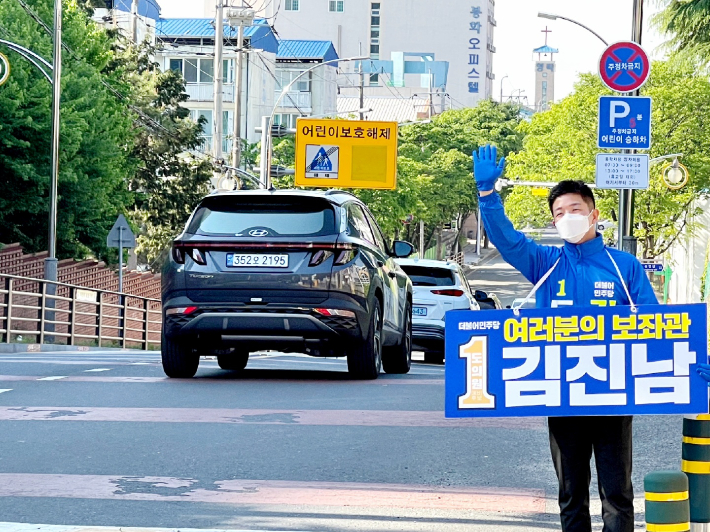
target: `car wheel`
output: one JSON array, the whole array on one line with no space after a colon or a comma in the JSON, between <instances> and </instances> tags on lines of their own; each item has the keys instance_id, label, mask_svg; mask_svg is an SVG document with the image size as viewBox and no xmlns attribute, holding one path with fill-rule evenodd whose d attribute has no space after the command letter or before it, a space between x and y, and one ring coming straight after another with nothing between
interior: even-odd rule
<instances>
[{"instance_id":1,"label":"car wheel","mask_svg":"<svg viewBox=\"0 0 710 532\"><path fill-rule=\"evenodd\" d=\"M199 364L199 354L195 353L190 342L183 339L182 341L176 341L168 337L162 332L161 339L161 356L163 369L166 375L171 378L192 378L196 374Z\"/></svg>"},{"instance_id":2,"label":"car wheel","mask_svg":"<svg viewBox=\"0 0 710 532\"><path fill-rule=\"evenodd\" d=\"M249 357L249 352L239 351L232 352L234 353L217 355L217 359L219 367L224 370L230 370L239 371L244 370L247 365Z\"/></svg>"},{"instance_id":3,"label":"car wheel","mask_svg":"<svg viewBox=\"0 0 710 532\"><path fill-rule=\"evenodd\" d=\"M444 352L425 352L424 357L424 362L432 364L443 364L445 359Z\"/></svg>"},{"instance_id":4,"label":"car wheel","mask_svg":"<svg viewBox=\"0 0 710 532\"><path fill-rule=\"evenodd\" d=\"M382 363L382 325L380 317L380 306L379 301L375 300L375 304L371 314L367 338L359 343L348 351L347 356L348 371L353 377L361 379L376 379L381 371Z\"/></svg>"},{"instance_id":5,"label":"car wheel","mask_svg":"<svg viewBox=\"0 0 710 532\"><path fill-rule=\"evenodd\" d=\"M402 338L400 343L396 346L384 349L382 362L385 372L391 374L405 374L409 372L411 368L412 334L412 321L411 316L412 308L410 303L408 303L405 312L405 320Z\"/></svg>"}]
</instances>

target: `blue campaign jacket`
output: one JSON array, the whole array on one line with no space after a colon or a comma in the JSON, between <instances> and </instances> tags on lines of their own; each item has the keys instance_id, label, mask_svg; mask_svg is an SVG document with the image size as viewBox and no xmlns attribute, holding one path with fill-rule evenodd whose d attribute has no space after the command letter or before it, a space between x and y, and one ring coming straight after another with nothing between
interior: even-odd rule
<instances>
[{"instance_id":1,"label":"blue campaign jacket","mask_svg":"<svg viewBox=\"0 0 710 532\"><path fill-rule=\"evenodd\" d=\"M527 238L522 232L516 231L506 215L499 195L495 192L479 199L483 222L489 238L506 261L522 273L531 283L536 284L560 258L559 264L536 293L536 306L540 308L566 306L598 306L631 305L607 250L616 262L634 303L638 305L659 303L641 263L633 255L606 246L601 236L579 245L566 242L563 247L547 246L540 245Z\"/></svg>"}]
</instances>

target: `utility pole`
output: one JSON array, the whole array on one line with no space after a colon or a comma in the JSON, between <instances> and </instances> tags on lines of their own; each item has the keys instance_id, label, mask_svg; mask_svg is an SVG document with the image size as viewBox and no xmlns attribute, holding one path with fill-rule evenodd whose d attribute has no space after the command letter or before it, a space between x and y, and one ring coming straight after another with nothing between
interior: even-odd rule
<instances>
[{"instance_id":1,"label":"utility pole","mask_svg":"<svg viewBox=\"0 0 710 532\"><path fill-rule=\"evenodd\" d=\"M428 117L430 120L435 113L433 98L434 93L433 90L433 77L430 69L428 71L429 73L428 90L429 102L428 113Z\"/></svg>"},{"instance_id":2,"label":"utility pole","mask_svg":"<svg viewBox=\"0 0 710 532\"><path fill-rule=\"evenodd\" d=\"M234 108L232 156L232 167L239 168L241 156L241 107L242 83L243 79L242 72L243 58L244 26L252 26L255 14L253 9L245 9L243 2L239 9L230 9L228 12L229 26L238 26L237 51L237 58L235 67L234 86Z\"/></svg>"},{"instance_id":3,"label":"utility pole","mask_svg":"<svg viewBox=\"0 0 710 532\"><path fill-rule=\"evenodd\" d=\"M361 111L359 114L360 121L364 120L364 114L362 111L364 108L364 90L365 80L363 67L361 60L359 63L359 76L360 80L359 87L359 108ZM359 48L359 55L362 56L362 43L360 43Z\"/></svg>"},{"instance_id":4,"label":"utility pole","mask_svg":"<svg viewBox=\"0 0 710 532\"><path fill-rule=\"evenodd\" d=\"M51 161L51 180L49 194L50 212L49 219L48 250L48 257L45 261L45 280L56 281L58 279L56 250L57 224L57 207L59 160L60 107L61 89L62 43L62 7L61 0L55 0L54 7L54 28L53 65L52 82L53 86L52 101L52 122ZM56 285L49 285L47 289L56 290Z\"/></svg>"},{"instance_id":5,"label":"utility pole","mask_svg":"<svg viewBox=\"0 0 710 532\"><path fill-rule=\"evenodd\" d=\"M635 255L637 251L637 242L633 236L634 221L634 206L635 194L633 189L621 189L619 193L618 240L618 249L623 250ZM643 17L643 0L634 0L633 13L632 41L640 45L642 41ZM640 95L640 88L630 94L635 97ZM636 150L628 150L624 153L632 154L636 153Z\"/></svg>"},{"instance_id":6,"label":"utility pole","mask_svg":"<svg viewBox=\"0 0 710 532\"><path fill-rule=\"evenodd\" d=\"M223 113L223 47L224 37L223 33L224 25L224 0L217 0L215 23L215 53L213 73L214 75L214 99L213 122L213 155L215 164L219 164L222 159ZM213 174L213 187L216 189L222 172L215 170Z\"/></svg>"},{"instance_id":7,"label":"utility pole","mask_svg":"<svg viewBox=\"0 0 710 532\"><path fill-rule=\"evenodd\" d=\"M132 0L131 15L131 22L130 29L132 38L132 42L137 45L138 43L138 0Z\"/></svg>"},{"instance_id":8,"label":"utility pole","mask_svg":"<svg viewBox=\"0 0 710 532\"><path fill-rule=\"evenodd\" d=\"M235 68L234 91L234 105L232 159L232 166L239 169L241 154L241 106L242 84L243 47L244 33L244 27L239 24L238 31L238 50Z\"/></svg>"},{"instance_id":9,"label":"utility pole","mask_svg":"<svg viewBox=\"0 0 710 532\"><path fill-rule=\"evenodd\" d=\"M425 256L425 248L424 250L425 243L424 228L425 228L423 220L420 220L419 229L419 258L424 260Z\"/></svg>"}]
</instances>

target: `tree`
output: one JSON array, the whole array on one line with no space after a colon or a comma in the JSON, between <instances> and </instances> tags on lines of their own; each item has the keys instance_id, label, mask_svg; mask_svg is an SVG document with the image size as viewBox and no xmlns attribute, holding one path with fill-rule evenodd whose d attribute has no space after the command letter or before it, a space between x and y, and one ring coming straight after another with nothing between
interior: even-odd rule
<instances>
[{"instance_id":1,"label":"tree","mask_svg":"<svg viewBox=\"0 0 710 532\"><path fill-rule=\"evenodd\" d=\"M66 2L63 16L64 42L75 52L63 54L62 107L58 194L57 254L59 258L92 256L107 257L105 238L118 213L133 201L125 183L131 167L128 155L133 136L132 126L133 116L102 82L102 71L112 59L111 41L105 32L88 19L85 12L74 2ZM12 52L5 51L12 61L12 73L7 83L0 88L0 174L3 179L3 192L0 196L0 241L9 242L19 241L29 252L47 249L50 171L51 87L36 68ZM0 0L0 34L5 38L27 47L49 60L52 56L52 39L15 0ZM33 12L44 21L52 21L53 4L52 0L37 0L30 2Z\"/></svg>"},{"instance_id":2,"label":"tree","mask_svg":"<svg viewBox=\"0 0 710 532\"><path fill-rule=\"evenodd\" d=\"M661 255L674 243L683 230L693 231L694 199L707 196L710 183L710 157L705 148L710 140L708 125L710 106L710 82L687 66L657 62L653 64L650 82L643 88L643 94L653 98L653 144L651 157L674 153L684 153L683 162L691 171L690 184L678 191L669 191L661 181L661 166L652 167L650 189L636 192L634 235L641 239L645 257L652 258ZM608 93L596 76L586 74L581 76L572 94L545 112L536 114L529 123L521 123L520 130L526 134L523 150L509 158L507 177L513 179L556 182L565 179L580 179L591 184L595 179L596 133L599 95ZM517 227L531 225L541 227L550 221L546 199L531 196L529 187L515 187L506 200L506 210ZM618 192L597 190L598 204L604 218L613 216L618 200Z\"/></svg>"},{"instance_id":3,"label":"tree","mask_svg":"<svg viewBox=\"0 0 710 532\"><path fill-rule=\"evenodd\" d=\"M128 182L129 189L134 192L134 202L131 207L133 221L140 226L137 251L142 259L154 268L160 267L160 259L173 237L180 233L196 204L208 193L212 166L207 157L195 155L194 151L200 149L203 121L196 123L189 118L189 110L180 105L188 99L182 75L172 70L162 72L150 59L154 51L150 45L144 44L139 48L128 47L120 57L117 69L123 81L133 87L133 107L142 120L142 127L138 128L130 155L135 164L135 170Z\"/></svg>"},{"instance_id":4,"label":"tree","mask_svg":"<svg viewBox=\"0 0 710 532\"><path fill-rule=\"evenodd\" d=\"M707 66L710 61L710 0L664 0L666 7L654 17L654 25L669 37L666 46L676 57L689 59L703 66Z\"/></svg>"}]
</instances>

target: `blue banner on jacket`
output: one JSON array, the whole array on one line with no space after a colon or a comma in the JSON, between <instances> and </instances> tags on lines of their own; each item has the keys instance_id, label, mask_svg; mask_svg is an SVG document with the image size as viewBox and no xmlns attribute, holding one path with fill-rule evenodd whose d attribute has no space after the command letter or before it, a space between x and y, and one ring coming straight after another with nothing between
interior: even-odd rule
<instances>
[{"instance_id":1,"label":"blue banner on jacket","mask_svg":"<svg viewBox=\"0 0 710 532\"><path fill-rule=\"evenodd\" d=\"M480 311L453 311L446 314L446 417L513 417L667 414L696 414L708 412L708 386L694 369L708 360L707 312L705 304L689 305L642 305L635 314L629 306L607 307L569 307L521 310L517 317L512 310Z\"/></svg>"}]
</instances>

